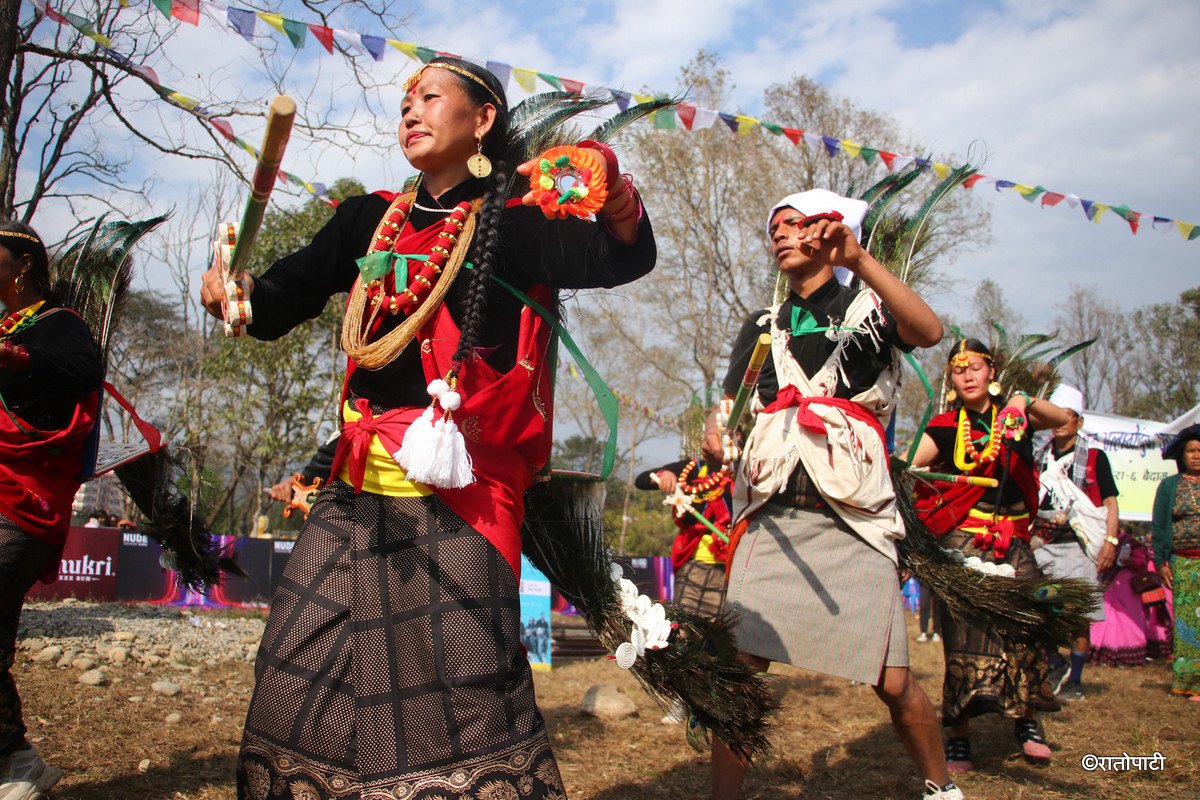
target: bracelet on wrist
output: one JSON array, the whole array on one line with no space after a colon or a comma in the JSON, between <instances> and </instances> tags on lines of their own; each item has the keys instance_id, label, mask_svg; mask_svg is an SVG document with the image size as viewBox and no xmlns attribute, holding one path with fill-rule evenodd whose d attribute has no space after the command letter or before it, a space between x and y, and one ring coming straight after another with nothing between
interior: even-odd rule
<instances>
[{"instance_id":1,"label":"bracelet on wrist","mask_svg":"<svg viewBox=\"0 0 1200 800\"><path fill-rule=\"evenodd\" d=\"M576 147L594 149L602 154L606 163L607 179L607 188L611 194L618 180L621 176L618 158L610 146L604 143L589 139L584 139L577 143Z\"/></svg>"}]
</instances>

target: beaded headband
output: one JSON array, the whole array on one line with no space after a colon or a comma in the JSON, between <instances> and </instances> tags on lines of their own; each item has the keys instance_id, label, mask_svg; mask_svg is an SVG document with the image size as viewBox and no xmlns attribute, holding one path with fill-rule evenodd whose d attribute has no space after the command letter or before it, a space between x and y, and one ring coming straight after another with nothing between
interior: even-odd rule
<instances>
[{"instance_id":1,"label":"beaded headband","mask_svg":"<svg viewBox=\"0 0 1200 800\"><path fill-rule=\"evenodd\" d=\"M41 240L37 237L33 235L18 231L0 230L0 236L12 237L25 239L34 242L38 244L42 244Z\"/></svg>"},{"instance_id":2,"label":"beaded headband","mask_svg":"<svg viewBox=\"0 0 1200 800\"><path fill-rule=\"evenodd\" d=\"M410 76L405 82L403 86L406 93L410 91L420 79L424 71L428 68L434 67L448 70L466 77L483 87L493 98L500 108L505 108L505 104L491 87L481 78L468 70L458 66L442 62L437 62L424 65Z\"/></svg>"},{"instance_id":3,"label":"beaded headband","mask_svg":"<svg viewBox=\"0 0 1200 800\"><path fill-rule=\"evenodd\" d=\"M965 368L969 366L972 358L977 357L985 361L989 364L993 362L992 356L986 353L966 349L966 340L961 340L958 345L958 352L953 355L949 361L949 367Z\"/></svg>"}]
</instances>

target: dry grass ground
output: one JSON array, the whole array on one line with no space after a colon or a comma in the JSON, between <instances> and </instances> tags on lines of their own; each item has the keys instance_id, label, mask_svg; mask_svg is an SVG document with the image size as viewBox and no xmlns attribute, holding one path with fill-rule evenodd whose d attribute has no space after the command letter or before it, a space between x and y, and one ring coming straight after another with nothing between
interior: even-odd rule
<instances>
[{"instance_id":1,"label":"dry grass ground","mask_svg":"<svg viewBox=\"0 0 1200 800\"><path fill-rule=\"evenodd\" d=\"M114 673L123 680L96 689L77 685L75 671L21 659L16 668L31 732L47 759L62 766L67 776L53 796L59 800L108 800L114 798L225 800L234 797L233 775L241 725L252 682L251 664L224 663L193 676L183 673L184 692L173 699L155 695L149 685L169 672L139 673L133 666ZM1015 798L1098 798L1102 800L1181 800L1200 797L1200 705L1169 697L1169 668L1161 664L1134 669L1088 667L1088 699L1046 719L1047 735L1056 753L1050 767L1036 768L1015 757L1010 725L991 718L978 722L974 737L978 770L959 781L971 799L992 800ZM661 712L627 675L607 661L574 662L537 676L537 688L569 794L575 800L680 800L707 796L707 759L689 749L679 728L659 724ZM742 796L746 798L803 798L807 800L917 797L919 782L871 689L784 668L774 680L784 705L775 757L752 771ZM585 688L599 682L615 683L636 700L640 717L610 724L583 717L577 709ZM1149 755L1159 751L1167 764L1162 772L1085 772L1079 764L1083 755ZM936 702L940 693L941 656L938 644L911 644L917 677ZM179 724L163 722L172 711L183 715Z\"/></svg>"}]
</instances>

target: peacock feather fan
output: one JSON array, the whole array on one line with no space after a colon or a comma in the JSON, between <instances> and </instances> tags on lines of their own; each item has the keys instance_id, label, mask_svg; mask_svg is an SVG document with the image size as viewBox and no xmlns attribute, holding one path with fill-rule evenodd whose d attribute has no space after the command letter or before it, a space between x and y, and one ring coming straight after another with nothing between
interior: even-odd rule
<instances>
[{"instance_id":1,"label":"peacock feather fan","mask_svg":"<svg viewBox=\"0 0 1200 800\"><path fill-rule=\"evenodd\" d=\"M765 680L739 659L730 617L710 618L671 604L666 613L675 626L666 649L646 650L630 669L648 693L665 708L676 698L689 708L688 741L699 750L712 734L750 761L770 753L768 733L777 704ZM601 643L612 653L631 636L631 624L623 610L611 572L612 554L606 544L603 527L604 483L581 476L572 479L560 472L549 481L536 484L526 493L523 551L580 613Z\"/></svg>"},{"instance_id":2,"label":"peacock feather fan","mask_svg":"<svg viewBox=\"0 0 1200 800\"><path fill-rule=\"evenodd\" d=\"M1019 575L1009 577L984 574L965 565L960 551L943 548L921 519L913 503L913 477L903 460L892 459L892 478L906 533L896 544L903 565L945 603L955 615L980 620L995 627L1006 639L1051 647L1068 646L1075 631L1085 629L1100 600L1092 585L1076 579L1047 579Z\"/></svg>"}]
</instances>

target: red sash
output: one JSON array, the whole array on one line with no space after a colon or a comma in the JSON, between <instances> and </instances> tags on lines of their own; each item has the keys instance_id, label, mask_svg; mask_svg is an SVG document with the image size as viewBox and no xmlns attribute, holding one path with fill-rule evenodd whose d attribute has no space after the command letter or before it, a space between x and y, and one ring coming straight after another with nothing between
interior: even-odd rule
<instances>
[{"instance_id":1,"label":"red sash","mask_svg":"<svg viewBox=\"0 0 1200 800\"><path fill-rule=\"evenodd\" d=\"M538 314L528 307L521 310L515 367L501 374L479 357L469 360L460 371L458 388L464 400L453 416L464 436L477 481L461 489L430 488L470 526L489 540L506 560L516 576L520 575L521 530L524 516L523 497L539 470L548 462L552 443L552 389L555 371L545 358L552 329ZM357 444L371 433L386 435L390 452L398 447L408 426L424 408L395 409L372 419L365 414L339 442L331 475L337 475L343 462L349 462L352 477L357 472L361 481L362 467L355 464L354 450L365 454L365 446ZM451 367L461 334L444 302L419 334L425 382L444 377ZM436 239L440 224L415 232L408 223L401 234L398 252L427 253ZM546 308L553 302L553 291L537 284L527 291L533 299ZM346 385L356 365L350 360Z\"/></svg>"},{"instance_id":2,"label":"red sash","mask_svg":"<svg viewBox=\"0 0 1200 800\"><path fill-rule=\"evenodd\" d=\"M675 519L679 531L672 545L671 558L676 571L694 557L701 539L706 535L711 535L711 530L689 514ZM718 528L728 531L731 518L727 503L722 497L705 504L702 514ZM714 535L710 547L713 556L724 563L728 545Z\"/></svg>"},{"instance_id":3,"label":"red sash","mask_svg":"<svg viewBox=\"0 0 1200 800\"><path fill-rule=\"evenodd\" d=\"M797 423L815 433L827 436L827 430L824 421L808 407L813 404L825 405L839 408L849 416L869 424L877 433L886 446L886 434L877 417L863 405L848 399L822 396L803 396L798 388L792 385L785 385L778 393L775 400L764 408L761 413L768 414L777 412L790 407L797 407Z\"/></svg>"}]
</instances>

